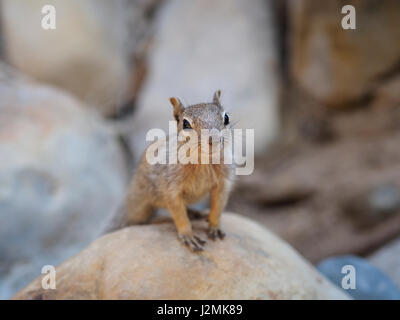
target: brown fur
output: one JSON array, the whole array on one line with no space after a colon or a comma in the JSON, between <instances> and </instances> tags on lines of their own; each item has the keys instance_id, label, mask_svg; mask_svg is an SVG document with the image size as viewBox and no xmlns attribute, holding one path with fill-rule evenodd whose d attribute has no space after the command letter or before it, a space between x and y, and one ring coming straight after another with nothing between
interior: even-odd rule
<instances>
[{"instance_id":1,"label":"brown fur","mask_svg":"<svg viewBox=\"0 0 400 320\"><path fill-rule=\"evenodd\" d=\"M210 198L209 229L208 236L213 239L223 238L224 234L220 228L220 217L228 199L233 180L233 166L224 164L156 164L152 165L147 162L144 154L129 187L124 206L114 218L107 231L115 230L133 224L142 224L148 222L157 208L165 208L170 212L177 228L179 239L193 251L203 250L203 245L205 241L194 235L187 212L187 206L199 201L209 194ZM178 98L171 98L170 101L174 108L174 118L178 120L178 133L183 129L183 119L189 119L192 128L200 134L200 129L216 129L221 130L225 128L220 101L220 91L217 91L214 96L213 103L198 104L184 108Z\"/></svg>"}]
</instances>

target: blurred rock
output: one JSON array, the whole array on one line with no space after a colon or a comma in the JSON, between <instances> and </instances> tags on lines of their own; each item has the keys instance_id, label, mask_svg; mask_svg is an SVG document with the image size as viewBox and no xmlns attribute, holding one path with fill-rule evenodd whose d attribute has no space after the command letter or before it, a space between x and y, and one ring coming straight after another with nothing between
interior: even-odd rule
<instances>
[{"instance_id":1,"label":"blurred rock","mask_svg":"<svg viewBox=\"0 0 400 320\"><path fill-rule=\"evenodd\" d=\"M209 241L204 252L197 254L192 253L177 240L176 229L172 223L131 227L107 235L97 240L78 255L57 267L57 288L53 290L42 290L40 276L15 296L16 299L202 299L346 299L347 297L315 271L313 267L297 254L292 248L262 227L248 219L234 214L222 214L222 224L228 236L222 241ZM194 226L197 231L206 231L206 221L195 221Z\"/></svg>"},{"instance_id":2,"label":"blurred rock","mask_svg":"<svg viewBox=\"0 0 400 320\"><path fill-rule=\"evenodd\" d=\"M291 51L291 73L301 87L320 102L333 107L345 105L368 96L380 77L390 74L397 68L399 62L400 50L400 2L396 0L377 1L373 0L350 0L345 3L338 0L324 2L316 0L301 0L297 1L289 1L290 17ZM345 15L340 12L345 4L354 6L356 10L356 30L343 30L341 23L342 19Z\"/></svg>"},{"instance_id":3,"label":"blurred rock","mask_svg":"<svg viewBox=\"0 0 400 320\"><path fill-rule=\"evenodd\" d=\"M386 108L386 110L395 107L400 107L400 75L398 75L393 77L382 83L381 87L378 87L374 94L373 106L376 108Z\"/></svg>"},{"instance_id":4,"label":"blurred rock","mask_svg":"<svg viewBox=\"0 0 400 320\"><path fill-rule=\"evenodd\" d=\"M57 89L37 84L20 78L7 68L0 65L0 219L0 298L7 298L40 273L43 265L56 264L80 250L96 237L102 222L115 208L121 200L125 186L125 166L120 149L111 130L97 115L85 109L77 100Z\"/></svg>"},{"instance_id":5,"label":"blurred rock","mask_svg":"<svg viewBox=\"0 0 400 320\"><path fill-rule=\"evenodd\" d=\"M351 253L363 256L370 253L400 235L400 212L377 214L378 220L369 220L368 228L359 228L357 223L363 219L367 220L368 213L352 216L343 209L343 202L380 186L386 186L397 189L400 187L400 150L399 146L400 130L381 131L364 136L346 133L341 129L337 131L338 137L333 143L306 145L299 143L275 145L268 153L256 159L256 166L253 175L241 177L235 186L228 205L229 210L243 213L269 228L291 244L305 257L314 263L328 257ZM310 196L296 202L284 201L287 205L277 208L269 206L259 206L263 196L279 190L278 186L282 186L282 200L290 198L289 188L291 180L296 190L305 195L301 190L302 186L311 192ZM368 124L375 125L377 113L367 108L356 110L363 113L363 117L353 121L353 129L357 131ZM352 112L339 112L340 116L347 121ZM379 112L389 118L393 118L393 113Z\"/></svg>"},{"instance_id":6,"label":"blurred rock","mask_svg":"<svg viewBox=\"0 0 400 320\"><path fill-rule=\"evenodd\" d=\"M188 1L171 0L159 11L156 20L157 30L150 56L148 76L138 100L138 110L132 127L135 131L131 135L131 145L138 158L146 145L145 137L148 130L154 128L168 129L168 121L173 120L172 109L168 100L172 96L179 96L186 105L204 102L211 102L213 93L218 89L222 89L222 103L236 128L255 128L255 144L256 152L262 152L276 135L279 127L278 110L278 89L279 85L277 47L274 38L276 32L269 1L259 0L253 1L251 6L241 0L223 1L202 0Z\"/></svg>"},{"instance_id":7,"label":"blurred rock","mask_svg":"<svg viewBox=\"0 0 400 320\"><path fill-rule=\"evenodd\" d=\"M379 268L391 277L397 284L400 288L400 237L399 239L395 240L378 250L369 257L370 262Z\"/></svg>"},{"instance_id":8,"label":"blurred rock","mask_svg":"<svg viewBox=\"0 0 400 320\"><path fill-rule=\"evenodd\" d=\"M354 256L339 256L323 260L317 267L317 269L340 288L342 288L342 279L350 274L348 270L342 273L342 268L347 265L353 266L355 270L355 289L343 289L343 291L350 295L355 299L360 300L395 300L400 299L400 290L391 279L367 261L367 260Z\"/></svg>"},{"instance_id":9,"label":"blurred rock","mask_svg":"<svg viewBox=\"0 0 400 320\"><path fill-rule=\"evenodd\" d=\"M56 85L76 95L89 105L100 110L104 114L109 115L117 112L117 108L131 98L134 79L130 79L135 67L131 65L131 55L143 49L141 41L148 30L146 22L146 15L157 0L119 0L115 1L101 0L71 0L67 1L59 0L36 0L32 1L10 0L2 0L5 44L6 53L9 60L15 67L35 78L53 85ZM44 15L40 11L44 5L53 5L56 9L56 30L44 30L41 26L41 22Z\"/></svg>"},{"instance_id":10,"label":"blurred rock","mask_svg":"<svg viewBox=\"0 0 400 320\"><path fill-rule=\"evenodd\" d=\"M302 137L311 142L324 144L325 143L331 142L336 138L334 130L331 123L328 119L322 118L313 117L309 117L304 119L300 119L298 128L300 133Z\"/></svg>"},{"instance_id":11,"label":"blurred rock","mask_svg":"<svg viewBox=\"0 0 400 320\"><path fill-rule=\"evenodd\" d=\"M298 181L289 177L277 178L267 181L264 185L258 182L256 177L254 180L250 177L244 181L236 188L237 192L244 194L248 193L252 201L264 207L283 207L296 205L311 198L316 192L315 186L305 184L303 181Z\"/></svg>"},{"instance_id":12,"label":"blurred rock","mask_svg":"<svg viewBox=\"0 0 400 320\"><path fill-rule=\"evenodd\" d=\"M400 211L400 188L396 186L387 184L383 184L357 194L348 196L343 206L346 213L351 215L356 225L362 227L367 227L378 223L389 215L399 213Z\"/></svg>"}]
</instances>

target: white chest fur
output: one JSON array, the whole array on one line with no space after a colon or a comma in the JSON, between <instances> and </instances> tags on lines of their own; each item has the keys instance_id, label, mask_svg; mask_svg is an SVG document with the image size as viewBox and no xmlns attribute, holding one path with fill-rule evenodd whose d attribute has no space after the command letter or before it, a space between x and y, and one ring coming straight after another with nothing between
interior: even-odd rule
<instances>
[{"instance_id":1,"label":"white chest fur","mask_svg":"<svg viewBox=\"0 0 400 320\"><path fill-rule=\"evenodd\" d=\"M185 182L183 193L185 200L188 204L196 202L202 199L206 194L210 192L213 187L218 183L219 176L215 171L212 166L206 165L200 165L195 167L191 173L189 171L189 175Z\"/></svg>"}]
</instances>

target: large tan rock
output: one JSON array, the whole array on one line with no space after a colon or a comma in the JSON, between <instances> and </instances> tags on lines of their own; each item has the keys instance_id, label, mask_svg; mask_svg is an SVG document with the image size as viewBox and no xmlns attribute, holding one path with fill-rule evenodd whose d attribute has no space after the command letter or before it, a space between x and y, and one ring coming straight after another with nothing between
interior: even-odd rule
<instances>
[{"instance_id":1,"label":"large tan rock","mask_svg":"<svg viewBox=\"0 0 400 320\"><path fill-rule=\"evenodd\" d=\"M178 242L174 225L169 223L130 227L107 235L97 240L79 254L56 268L56 290L42 290L42 277L38 278L16 295L14 299L344 299L348 297L329 282L287 244L259 225L244 217L225 213L222 219L222 224L228 236L224 240L215 242L209 241L204 252L197 254L192 253ZM204 232L206 227L205 221L194 221L194 230L200 234Z\"/></svg>"},{"instance_id":2,"label":"large tan rock","mask_svg":"<svg viewBox=\"0 0 400 320\"><path fill-rule=\"evenodd\" d=\"M145 18L146 10L156 1L150 0L118 0L114 1L104 0L33 0L29 1L19 0L2 0L2 6L4 39L7 58L16 67L25 73L37 79L60 87L76 95L88 104L108 115L114 113L117 107L124 103L130 96L131 75L135 70L131 64L131 55L139 50L141 39L147 31L147 27ZM42 19L45 15L41 12L43 5L53 5L56 10L56 30L44 30L41 26Z\"/></svg>"},{"instance_id":3,"label":"large tan rock","mask_svg":"<svg viewBox=\"0 0 400 320\"><path fill-rule=\"evenodd\" d=\"M291 56L291 69L293 77L303 89L323 104L335 107L348 104L354 101L368 96L381 77L389 75L398 67L400 52L400 2L396 0L377 1L373 0L350 0L345 2L338 0L329 1L309 0L288 1L290 12ZM341 10L344 5L353 5L356 10L356 30L343 30L341 23L343 16Z\"/></svg>"},{"instance_id":4,"label":"large tan rock","mask_svg":"<svg viewBox=\"0 0 400 320\"><path fill-rule=\"evenodd\" d=\"M0 228L0 298L8 298L32 280L45 264L58 264L88 245L97 236L103 222L115 209L121 201L126 183L126 170L123 155L114 133L97 114L85 108L79 101L60 90L21 78L6 66L0 64Z\"/></svg>"},{"instance_id":5,"label":"large tan rock","mask_svg":"<svg viewBox=\"0 0 400 320\"><path fill-rule=\"evenodd\" d=\"M149 59L147 77L137 102L138 109L132 127L131 144L137 159L146 147L146 133L153 128L168 130L168 121L173 120L169 97L174 96L180 97L185 105L212 101L212 94L218 89L222 89L222 102L236 128L244 128L255 129L255 152L262 152L277 135L279 125L278 106L279 79L277 50L274 39L276 31L269 1L255 0L249 5L246 1L236 0L223 1L203 0L184 1L170 0L158 12L155 23L157 31Z\"/></svg>"}]
</instances>

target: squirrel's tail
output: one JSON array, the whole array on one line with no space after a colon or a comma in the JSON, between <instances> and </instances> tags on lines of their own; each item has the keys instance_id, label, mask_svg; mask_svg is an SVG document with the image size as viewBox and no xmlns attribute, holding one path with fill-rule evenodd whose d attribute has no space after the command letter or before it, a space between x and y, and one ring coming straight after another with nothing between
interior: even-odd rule
<instances>
[{"instance_id":1,"label":"squirrel's tail","mask_svg":"<svg viewBox=\"0 0 400 320\"><path fill-rule=\"evenodd\" d=\"M145 224L148 223L154 212L153 206L146 204L140 204L138 200L135 205L131 205L125 202L119 207L106 224L101 233L101 235L115 231L131 225Z\"/></svg>"}]
</instances>

